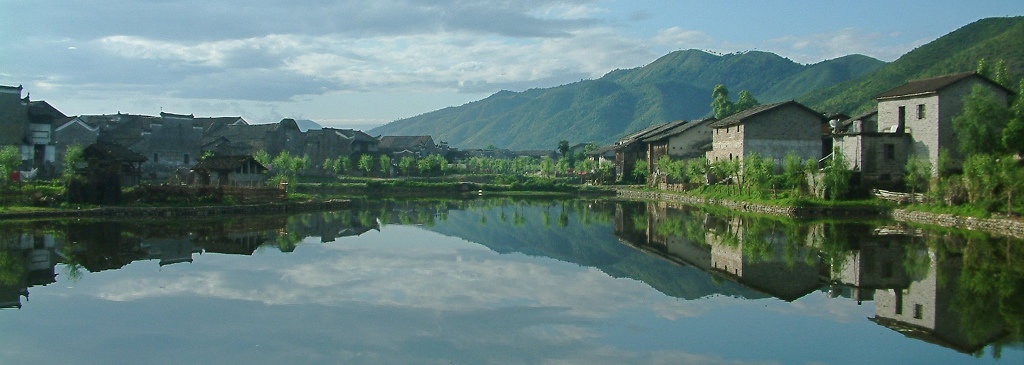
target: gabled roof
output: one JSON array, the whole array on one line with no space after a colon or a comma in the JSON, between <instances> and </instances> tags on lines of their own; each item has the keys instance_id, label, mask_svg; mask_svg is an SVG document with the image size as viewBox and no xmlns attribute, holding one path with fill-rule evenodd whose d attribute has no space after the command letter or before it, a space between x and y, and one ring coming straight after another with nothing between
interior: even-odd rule
<instances>
[{"instance_id":1,"label":"gabled roof","mask_svg":"<svg viewBox=\"0 0 1024 365\"><path fill-rule=\"evenodd\" d=\"M642 138L642 142L651 142L678 135L692 129L716 121L713 117L700 120L687 122L682 120L683 123L677 123L667 128L661 129L660 131L654 132Z\"/></svg>"},{"instance_id":2,"label":"gabled roof","mask_svg":"<svg viewBox=\"0 0 1024 365\"><path fill-rule=\"evenodd\" d=\"M605 155L610 152L614 152L618 146L616 145L610 145L606 146L600 147L589 152L587 155L592 156L598 156Z\"/></svg>"},{"instance_id":3,"label":"gabled roof","mask_svg":"<svg viewBox=\"0 0 1024 365\"><path fill-rule=\"evenodd\" d=\"M258 171L267 171L267 168L254 159L251 155L243 155L239 156L209 156L204 158L192 168L193 170L210 171L214 171L235 170L240 166L251 161L256 167Z\"/></svg>"},{"instance_id":4,"label":"gabled roof","mask_svg":"<svg viewBox=\"0 0 1024 365\"><path fill-rule=\"evenodd\" d=\"M960 81L973 77L977 77L984 81L1003 89L1008 93L1013 94L1012 91L980 74L974 71L947 75L924 79L912 80L904 84L876 96L875 99L883 99L933 93L937 92Z\"/></svg>"},{"instance_id":5,"label":"gabled roof","mask_svg":"<svg viewBox=\"0 0 1024 365\"><path fill-rule=\"evenodd\" d=\"M115 143L97 142L86 147L83 151L83 157L87 160L94 159L121 162L145 162L147 158L121 145Z\"/></svg>"},{"instance_id":6,"label":"gabled roof","mask_svg":"<svg viewBox=\"0 0 1024 365\"><path fill-rule=\"evenodd\" d=\"M710 125L711 128L723 128L747 122L749 118L786 106L796 106L818 116L823 121L825 121L825 116L818 112L797 102L791 100L788 101L755 106L727 117L715 122Z\"/></svg>"},{"instance_id":7,"label":"gabled roof","mask_svg":"<svg viewBox=\"0 0 1024 365\"><path fill-rule=\"evenodd\" d=\"M670 128L686 123L685 119L672 122L654 125L650 126L632 134L626 136L620 139L616 144L623 145L628 144L649 136L650 136Z\"/></svg>"},{"instance_id":8,"label":"gabled roof","mask_svg":"<svg viewBox=\"0 0 1024 365\"><path fill-rule=\"evenodd\" d=\"M379 142L377 139L369 135L364 132L358 130L348 129L341 129L325 128L325 130L333 130L349 139L352 139L356 142Z\"/></svg>"},{"instance_id":9,"label":"gabled roof","mask_svg":"<svg viewBox=\"0 0 1024 365\"><path fill-rule=\"evenodd\" d=\"M845 130L856 121L870 118L872 116L877 115L877 108L873 108L873 109L851 118L844 120L840 123L841 130Z\"/></svg>"},{"instance_id":10,"label":"gabled roof","mask_svg":"<svg viewBox=\"0 0 1024 365\"><path fill-rule=\"evenodd\" d=\"M430 147L434 147L433 138L428 135L423 136L385 136L381 138L379 143L378 148L386 150L397 150L395 151L406 149L415 148L422 145L426 145Z\"/></svg>"}]
</instances>

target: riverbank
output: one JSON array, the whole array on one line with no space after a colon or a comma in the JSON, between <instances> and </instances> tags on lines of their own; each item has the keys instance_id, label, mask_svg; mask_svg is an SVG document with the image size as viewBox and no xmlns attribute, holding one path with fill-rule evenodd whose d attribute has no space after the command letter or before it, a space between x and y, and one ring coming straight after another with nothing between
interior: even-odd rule
<instances>
[{"instance_id":1,"label":"riverbank","mask_svg":"<svg viewBox=\"0 0 1024 365\"><path fill-rule=\"evenodd\" d=\"M810 218L885 218L908 223L922 224L961 229L985 231L997 235L1024 238L1024 221L1012 219L967 217L878 206L844 206L840 207L818 206L782 206L723 199L718 199L660 191L651 191L620 188L615 190L618 198L633 200L651 200L673 202L695 205L713 205L743 212L778 215L801 219Z\"/></svg>"},{"instance_id":2,"label":"riverbank","mask_svg":"<svg viewBox=\"0 0 1024 365\"><path fill-rule=\"evenodd\" d=\"M292 213L325 210L345 209L351 206L351 200L330 199L332 200L251 204L175 207L169 206L129 206L101 207L81 209L52 209L31 211L9 212L0 212L0 220L7 219L73 218L93 217L108 218L164 218L187 217L199 217L223 215L243 215Z\"/></svg>"}]
</instances>

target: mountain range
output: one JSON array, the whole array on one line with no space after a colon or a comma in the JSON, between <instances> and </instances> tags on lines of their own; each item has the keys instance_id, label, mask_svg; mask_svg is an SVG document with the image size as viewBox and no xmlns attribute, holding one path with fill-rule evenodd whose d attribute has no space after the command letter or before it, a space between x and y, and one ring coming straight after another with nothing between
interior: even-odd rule
<instances>
[{"instance_id":1,"label":"mountain range","mask_svg":"<svg viewBox=\"0 0 1024 365\"><path fill-rule=\"evenodd\" d=\"M712 89L718 84L724 84L734 96L742 90L750 91L761 103L796 100L824 113L856 113L873 107L873 96L912 79L974 70L979 60L1005 60L1010 80L1018 80L1024 72L1024 17L982 19L919 47L890 63L862 55L850 55L809 65L803 65L773 53L757 51L720 55L694 50L672 52L643 67L612 71L601 77L550 88L532 89L520 92L500 91L484 99L392 122L368 131L374 135L431 135L434 139L462 149L496 147L515 149L555 149L561 139L573 144L584 142L608 144L627 134L652 125L678 120L694 120L711 115Z\"/></svg>"}]
</instances>

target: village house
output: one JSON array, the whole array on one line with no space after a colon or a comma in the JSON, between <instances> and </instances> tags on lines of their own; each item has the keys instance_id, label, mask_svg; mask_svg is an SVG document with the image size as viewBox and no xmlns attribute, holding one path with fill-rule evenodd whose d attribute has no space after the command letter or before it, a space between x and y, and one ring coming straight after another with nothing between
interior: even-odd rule
<instances>
[{"instance_id":1,"label":"village house","mask_svg":"<svg viewBox=\"0 0 1024 365\"><path fill-rule=\"evenodd\" d=\"M197 184L202 185L225 186L258 186L263 184L266 179L267 168L256 160L250 155L242 156L208 156L200 160L196 165L192 167L192 171L196 174Z\"/></svg>"},{"instance_id":2,"label":"village house","mask_svg":"<svg viewBox=\"0 0 1024 365\"><path fill-rule=\"evenodd\" d=\"M142 171L141 165L145 161L145 157L117 144L99 142L88 146L82 152L82 156L87 165L86 169L89 180L108 185L115 180L120 184L113 187L119 190L123 187L135 187L141 179Z\"/></svg>"},{"instance_id":3,"label":"village house","mask_svg":"<svg viewBox=\"0 0 1024 365\"><path fill-rule=\"evenodd\" d=\"M379 152L390 155L392 158L399 159L405 156L411 156L419 158L437 154L445 157L447 150L435 144L431 136L427 135L421 136L382 136L378 145Z\"/></svg>"},{"instance_id":4,"label":"village house","mask_svg":"<svg viewBox=\"0 0 1024 365\"><path fill-rule=\"evenodd\" d=\"M833 145L839 149L850 168L859 173L860 183L869 186L888 187L901 183L903 178L909 149L912 142L910 135L901 130L889 132L882 132L878 131L877 111L873 110L859 116L845 120L836 125L833 135Z\"/></svg>"},{"instance_id":5,"label":"village house","mask_svg":"<svg viewBox=\"0 0 1024 365\"><path fill-rule=\"evenodd\" d=\"M378 149L378 140L361 131L346 129L323 128L319 130L307 130L305 139L306 143L304 154L309 157L311 166L318 169L323 167L323 163L328 159L337 159L341 157L355 158L359 155L366 153L375 154Z\"/></svg>"},{"instance_id":6,"label":"village house","mask_svg":"<svg viewBox=\"0 0 1024 365\"><path fill-rule=\"evenodd\" d=\"M642 139L653 136L667 130L683 125L687 121L681 120L668 123L659 124L648 127L637 132L626 136L618 140L613 146L615 153L615 181L620 181L624 180L633 173L638 163L642 163L649 164L648 157L648 146Z\"/></svg>"},{"instance_id":7,"label":"village house","mask_svg":"<svg viewBox=\"0 0 1024 365\"><path fill-rule=\"evenodd\" d=\"M54 144L53 137L54 125L64 121L69 118L45 101L31 101L29 96L21 97L22 87L0 86L0 128L3 132L0 138L0 146L13 146L18 148L22 158L22 165L16 168L23 171L30 171L34 175L40 177L52 177L60 170L57 161L57 151Z\"/></svg>"},{"instance_id":8,"label":"village house","mask_svg":"<svg viewBox=\"0 0 1024 365\"><path fill-rule=\"evenodd\" d=\"M682 123L675 123L670 127L640 139L647 145L647 157L649 171L654 175L660 175L657 161L664 156L668 156L674 160L701 158L711 149L713 131L710 126L715 120L710 118Z\"/></svg>"},{"instance_id":9,"label":"village house","mask_svg":"<svg viewBox=\"0 0 1024 365\"><path fill-rule=\"evenodd\" d=\"M712 163L723 160L737 160L742 161L744 157L755 153L764 158L769 158L780 164L788 154L793 153L802 160L821 158L822 142L821 125L827 121L824 115L794 101L776 103L756 106L711 123L710 126L714 131L711 151L707 152L707 158Z\"/></svg>"},{"instance_id":10,"label":"village house","mask_svg":"<svg viewBox=\"0 0 1024 365\"><path fill-rule=\"evenodd\" d=\"M939 152L948 151L954 168L960 166L963 160L958 151L958 145L953 128L952 119L963 112L963 101L975 85L979 85L992 91L1001 103L1006 104L1012 91L975 72L965 72L918 80L914 80L878 95L877 130L870 131L895 134L904 133L911 135L907 152L908 156L926 159L931 164L934 175L938 173Z\"/></svg>"}]
</instances>

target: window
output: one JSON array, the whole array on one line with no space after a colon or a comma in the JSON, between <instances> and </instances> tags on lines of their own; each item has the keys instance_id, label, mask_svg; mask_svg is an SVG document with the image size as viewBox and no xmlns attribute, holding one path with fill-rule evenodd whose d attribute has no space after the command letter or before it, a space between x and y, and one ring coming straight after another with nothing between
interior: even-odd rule
<instances>
[{"instance_id":1,"label":"window","mask_svg":"<svg viewBox=\"0 0 1024 365\"><path fill-rule=\"evenodd\" d=\"M887 161L891 161L895 160L895 145L893 144L883 144L883 158Z\"/></svg>"},{"instance_id":2,"label":"window","mask_svg":"<svg viewBox=\"0 0 1024 365\"><path fill-rule=\"evenodd\" d=\"M188 153L185 153L183 157L183 163L187 165L188 164L190 163L190 157Z\"/></svg>"},{"instance_id":3,"label":"window","mask_svg":"<svg viewBox=\"0 0 1024 365\"><path fill-rule=\"evenodd\" d=\"M925 104L919 104L917 107L917 118L920 119L924 119L926 115L926 108Z\"/></svg>"},{"instance_id":4,"label":"window","mask_svg":"<svg viewBox=\"0 0 1024 365\"><path fill-rule=\"evenodd\" d=\"M923 317L923 306L920 304L914 304L914 311L913 315L915 319L922 319Z\"/></svg>"}]
</instances>

